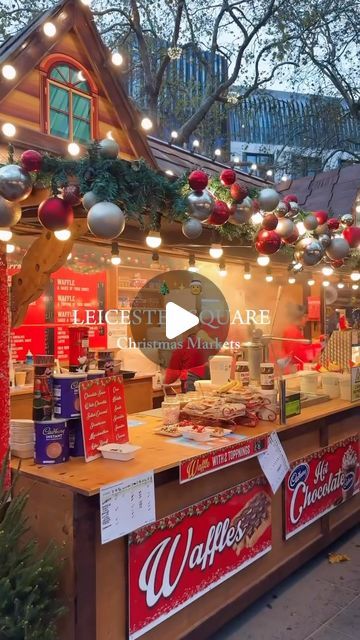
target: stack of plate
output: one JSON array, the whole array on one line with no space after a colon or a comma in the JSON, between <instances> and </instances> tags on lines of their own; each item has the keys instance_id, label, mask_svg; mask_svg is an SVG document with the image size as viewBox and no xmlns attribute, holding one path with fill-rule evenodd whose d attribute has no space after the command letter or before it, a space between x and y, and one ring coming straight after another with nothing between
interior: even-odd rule
<instances>
[{"instance_id":1,"label":"stack of plate","mask_svg":"<svg viewBox=\"0 0 360 640\"><path fill-rule=\"evenodd\" d=\"M10 440L11 454L20 458L32 458L34 455L34 424L33 420L19 419L12 419L10 422Z\"/></svg>"}]
</instances>

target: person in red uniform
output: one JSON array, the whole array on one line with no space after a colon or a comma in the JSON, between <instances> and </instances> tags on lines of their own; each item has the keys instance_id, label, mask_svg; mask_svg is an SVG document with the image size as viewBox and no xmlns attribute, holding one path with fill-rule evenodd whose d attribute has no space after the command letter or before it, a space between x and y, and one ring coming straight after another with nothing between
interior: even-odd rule
<instances>
[{"instance_id":1,"label":"person in red uniform","mask_svg":"<svg viewBox=\"0 0 360 640\"><path fill-rule=\"evenodd\" d=\"M304 327L307 320L303 306L296 304L289 305L287 310L289 323L284 330L282 337L288 339L282 343L283 349L286 355L291 358L293 364L299 365L300 364L308 361L307 351L307 347L305 343L297 342L297 340L304 340Z\"/></svg>"},{"instance_id":2,"label":"person in red uniform","mask_svg":"<svg viewBox=\"0 0 360 640\"><path fill-rule=\"evenodd\" d=\"M164 384L169 385L180 379L183 392L195 390L194 384L196 380L207 379L209 376L208 359L214 352L206 347L204 341L192 330L183 334L181 346L173 351L164 378Z\"/></svg>"}]
</instances>

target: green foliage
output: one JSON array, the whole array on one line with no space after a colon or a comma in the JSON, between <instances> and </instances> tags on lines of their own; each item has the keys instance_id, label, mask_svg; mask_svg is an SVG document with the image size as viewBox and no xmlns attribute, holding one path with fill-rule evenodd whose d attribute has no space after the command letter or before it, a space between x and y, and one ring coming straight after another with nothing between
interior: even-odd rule
<instances>
[{"instance_id":1,"label":"green foliage","mask_svg":"<svg viewBox=\"0 0 360 640\"><path fill-rule=\"evenodd\" d=\"M9 500L13 486L7 489L6 484L8 457L3 462L0 478L0 640L56 640L57 636L56 625L57 619L64 611L56 597L58 586L58 572L59 556L54 547L49 547L42 555L39 551L35 540L25 542L23 537L27 530L27 520L24 514L24 510L28 497L22 493Z\"/></svg>"}]
</instances>

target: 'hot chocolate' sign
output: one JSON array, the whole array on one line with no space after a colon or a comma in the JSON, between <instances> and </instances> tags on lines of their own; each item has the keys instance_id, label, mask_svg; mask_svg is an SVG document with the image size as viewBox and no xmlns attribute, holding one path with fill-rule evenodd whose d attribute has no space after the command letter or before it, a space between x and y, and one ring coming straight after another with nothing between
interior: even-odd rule
<instances>
[{"instance_id":1,"label":"'hot chocolate' sign","mask_svg":"<svg viewBox=\"0 0 360 640\"><path fill-rule=\"evenodd\" d=\"M129 538L129 607L130 640L134 640L159 624L266 553L271 550L271 500L269 486L263 476L235 486L135 531Z\"/></svg>"},{"instance_id":2,"label":"'hot chocolate' sign","mask_svg":"<svg viewBox=\"0 0 360 640\"><path fill-rule=\"evenodd\" d=\"M356 435L320 450L303 459L293 462L285 479L285 537L288 539L334 508L350 498L359 491L359 437Z\"/></svg>"}]
</instances>

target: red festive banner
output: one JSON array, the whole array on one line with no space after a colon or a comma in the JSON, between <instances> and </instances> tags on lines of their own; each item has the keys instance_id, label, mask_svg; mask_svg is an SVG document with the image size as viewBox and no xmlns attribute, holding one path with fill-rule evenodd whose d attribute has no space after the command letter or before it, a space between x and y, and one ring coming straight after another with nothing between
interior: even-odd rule
<instances>
[{"instance_id":1,"label":"red festive banner","mask_svg":"<svg viewBox=\"0 0 360 640\"><path fill-rule=\"evenodd\" d=\"M187 460L179 462L179 479L180 483L184 483L199 477L216 471L219 469L230 466L244 460L255 456L268 448L268 433L264 435L252 438L242 440L234 444L209 452L204 453Z\"/></svg>"},{"instance_id":2,"label":"red festive banner","mask_svg":"<svg viewBox=\"0 0 360 640\"><path fill-rule=\"evenodd\" d=\"M10 392L9 377L9 317L8 294L8 285L6 265L6 254L2 253L0 256L0 467L9 447L9 396Z\"/></svg>"},{"instance_id":3,"label":"red festive banner","mask_svg":"<svg viewBox=\"0 0 360 640\"><path fill-rule=\"evenodd\" d=\"M286 539L291 537L325 514L349 499L359 491L359 436L357 435L318 451L304 458L293 463L285 479L285 535Z\"/></svg>"},{"instance_id":4,"label":"red festive banner","mask_svg":"<svg viewBox=\"0 0 360 640\"><path fill-rule=\"evenodd\" d=\"M128 442L128 428L122 376L113 376L79 383L79 389L83 437L86 463L101 456L98 447L109 443L123 443Z\"/></svg>"},{"instance_id":5,"label":"red festive banner","mask_svg":"<svg viewBox=\"0 0 360 640\"><path fill-rule=\"evenodd\" d=\"M269 486L263 476L231 488L137 530L129 536L129 638L134 640L176 613L271 550L271 499Z\"/></svg>"}]
</instances>

